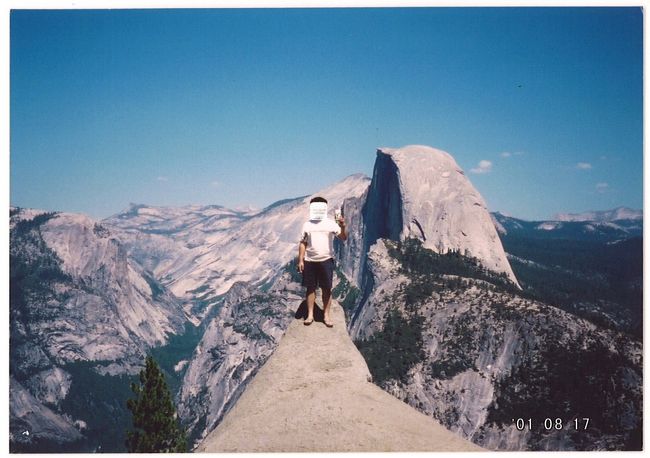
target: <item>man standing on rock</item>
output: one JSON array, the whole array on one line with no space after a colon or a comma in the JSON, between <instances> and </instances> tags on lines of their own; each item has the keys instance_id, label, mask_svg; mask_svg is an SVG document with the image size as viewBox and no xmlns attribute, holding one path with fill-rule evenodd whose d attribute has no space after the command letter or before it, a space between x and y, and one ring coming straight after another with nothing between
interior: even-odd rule
<instances>
[{"instance_id":1,"label":"man standing on rock","mask_svg":"<svg viewBox=\"0 0 650 458\"><path fill-rule=\"evenodd\" d=\"M330 317L331 294L334 265L332 240L336 236L343 241L347 239L347 234L344 220L342 215L337 215L336 222L327 217L327 200L321 197L313 197L310 202L310 219L303 224L299 246L298 269L303 275L303 285L307 287L306 299L308 311L308 315L304 322L305 325L310 325L314 319L315 289L320 286L322 293L325 326L333 327Z\"/></svg>"}]
</instances>

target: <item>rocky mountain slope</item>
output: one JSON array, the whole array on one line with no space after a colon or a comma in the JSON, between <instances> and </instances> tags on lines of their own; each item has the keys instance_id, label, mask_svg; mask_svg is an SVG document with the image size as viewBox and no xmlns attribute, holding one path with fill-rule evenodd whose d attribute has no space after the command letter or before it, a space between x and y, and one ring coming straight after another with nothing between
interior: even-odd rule
<instances>
[{"instance_id":1,"label":"rocky mountain slope","mask_svg":"<svg viewBox=\"0 0 650 458\"><path fill-rule=\"evenodd\" d=\"M535 239L565 239L591 241L615 242L633 237L643 237L643 220L635 216L641 212L636 212L632 215L624 214L633 217L613 220L591 214L576 215L575 219L569 218L541 221L528 221L508 216L496 212L491 214L495 226L500 235L517 236ZM582 219L590 216L597 218L592 220Z\"/></svg>"},{"instance_id":2,"label":"rocky mountain slope","mask_svg":"<svg viewBox=\"0 0 650 458\"><path fill-rule=\"evenodd\" d=\"M62 405L74 382L69 366L86 362L95 362L95 373L112 375L136 372L148 348L165 343L167 336L183 329L185 316L175 297L169 293L143 268L128 258L126 250L108 228L81 215L45 212L12 208L10 212L10 352L11 396L14 401L10 404L12 435L16 443L32 444L53 439L57 442L77 441L80 433L62 425L83 425L83 420L69 417ZM52 434L52 425L58 425L58 434Z\"/></svg>"},{"instance_id":3,"label":"rocky mountain slope","mask_svg":"<svg viewBox=\"0 0 650 458\"><path fill-rule=\"evenodd\" d=\"M286 271L265 293L248 283L239 282L232 286L215 316L209 323L187 367L178 396L178 413L185 420L191 443L196 444L221 421L222 417L237 400L249 381L253 379L257 371L274 351L301 301L302 292L299 284L292 281L290 273Z\"/></svg>"},{"instance_id":4,"label":"rocky mountain slope","mask_svg":"<svg viewBox=\"0 0 650 458\"><path fill-rule=\"evenodd\" d=\"M516 220L490 216L461 172L446 153L424 147L414 146L397 149L380 149L366 203L361 212L366 261L362 268L359 299L351 309L349 329L381 386L471 440L490 449L527 450L635 449L640 442L642 360L640 341L627 332L625 317L619 317L602 301L570 302L582 297L562 284L562 270L551 264L558 277L548 285L528 284L525 292L519 288L494 226L503 234L525 228ZM569 424L588 411L594 428L588 432L570 431ZM557 288L564 303L553 300L553 305L564 305L564 310L541 302L535 297L549 297L548 288ZM583 392L604 398L597 410L574 391L581 383ZM539 428L546 418L561 418L563 433ZM535 431L517 430L516 418L529 418L535 422ZM592 366L595 355L601 356L605 370L594 377ZM613 283L595 290L607 301L606 288L615 288ZM547 234L558 227L542 227L532 229ZM605 315L613 319L614 326L602 326ZM446 188L452 175L460 181ZM559 411L548 398L563 403ZM580 250L573 252L574 261L583 254ZM444 220L449 217L454 223L446 227ZM458 234L474 234L468 240ZM635 259L633 272L640 272ZM577 275L566 276L570 283ZM534 372L539 381L529 379ZM627 412L623 422L619 412ZM480 230L471 231L478 222ZM613 379L615 388L606 384ZM564 254L571 256L571 246Z\"/></svg>"},{"instance_id":5,"label":"rocky mountain slope","mask_svg":"<svg viewBox=\"0 0 650 458\"><path fill-rule=\"evenodd\" d=\"M643 213L642 210L636 210L625 207L618 207L614 209L605 211L595 211L579 213L560 213L555 215L554 219L561 221L579 221L602 222L611 222L623 220L633 220L642 221L643 217Z\"/></svg>"},{"instance_id":6,"label":"rocky mountain slope","mask_svg":"<svg viewBox=\"0 0 650 458\"><path fill-rule=\"evenodd\" d=\"M383 391L373 384L366 363L353 344L347 332L343 309L334 301L332 307L333 328L328 328L320 321L316 321L310 326L304 326L301 319L292 320L273 353L220 424L197 448L198 452L320 452L455 451L479 451L480 447L452 433L436 422Z\"/></svg>"},{"instance_id":7,"label":"rocky mountain slope","mask_svg":"<svg viewBox=\"0 0 650 458\"><path fill-rule=\"evenodd\" d=\"M610 221L526 221L494 213L493 217L510 262L524 288L542 302L556 306L607 328L629 332L641 340L643 316L643 220L638 218ZM601 214L622 215L617 209Z\"/></svg>"},{"instance_id":8,"label":"rocky mountain slope","mask_svg":"<svg viewBox=\"0 0 650 458\"><path fill-rule=\"evenodd\" d=\"M55 412L49 408L13 377L10 377L10 391L9 395L10 417L10 427L9 438L13 451L20 451L23 444L30 444L36 441L45 443L51 446L63 442L73 442L81 440L83 436L79 430L79 424L74 425L72 420ZM69 384L62 383L61 387L64 391ZM49 403L56 402L56 398L49 398Z\"/></svg>"},{"instance_id":9,"label":"rocky mountain slope","mask_svg":"<svg viewBox=\"0 0 650 458\"><path fill-rule=\"evenodd\" d=\"M364 356L377 383L388 391L474 443L493 450L615 450L634 449L639 445L641 430L642 371L642 345L627 334L601 328L593 323L529 298L497 276L489 275L463 257L438 255L427 249L416 239L401 242L378 240L369 253L369 266L375 285L350 333Z\"/></svg>"}]
</instances>

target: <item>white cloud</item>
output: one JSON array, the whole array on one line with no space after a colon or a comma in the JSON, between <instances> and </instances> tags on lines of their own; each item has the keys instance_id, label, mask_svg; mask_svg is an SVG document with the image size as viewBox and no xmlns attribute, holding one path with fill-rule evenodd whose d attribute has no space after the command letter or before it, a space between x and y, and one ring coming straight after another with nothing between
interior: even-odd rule
<instances>
[{"instance_id":1,"label":"white cloud","mask_svg":"<svg viewBox=\"0 0 650 458\"><path fill-rule=\"evenodd\" d=\"M576 168L582 170L587 170L592 168L592 165L589 163L583 162L579 162L578 164L577 162Z\"/></svg>"},{"instance_id":2,"label":"white cloud","mask_svg":"<svg viewBox=\"0 0 650 458\"><path fill-rule=\"evenodd\" d=\"M477 167L470 169L470 173L482 174L490 172L492 167L492 162L488 160L482 160L478 163L478 167Z\"/></svg>"},{"instance_id":3,"label":"white cloud","mask_svg":"<svg viewBox=\"0 0 650 458\"><path fill-rule=\"evenodd\" d=\"M600 182L596 184L596 191L600 193L604 193L608 191L609 189L609 184L605 182Z\"/></svg>"},{"instance_id":4,"label":"white cloud","mask_svg":"<svg viewBox=\"0 0 650 458\"><path fill-rule=\"evenodd\" d=\"M525 152L521 151L517 151L513 152L502 152L498 155L503 158L508 158L516 156L521 156L525 154Z\"/></svg>"},{"instance_id":5,"label":"white cloud","mask_svg":"<svg viewBox=\"0 0 650 458\"><path fill-rule=\"evenodd\" d=\"M220 187L222 183L219 181L215 180L211 182L210 185L211 186L217 188L215 187Z\"/></svg>"},{"instance_id":6,"label":"white cloud","mask_svg":"<svg viewBox=\"0 0 650 458\"><path fill-rule=\"evenodd\" d=\"M158 176L157 179L157 181L166 182L168 181L168 177L164 176Z\"/></svg>"}]
</instances>

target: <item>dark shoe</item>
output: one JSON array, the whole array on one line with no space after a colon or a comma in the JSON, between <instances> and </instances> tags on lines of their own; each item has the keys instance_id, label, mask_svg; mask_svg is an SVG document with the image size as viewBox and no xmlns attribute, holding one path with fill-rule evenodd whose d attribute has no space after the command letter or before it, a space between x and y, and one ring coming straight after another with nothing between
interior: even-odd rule
<instances>
[{"instance_id":1,"label":"dark shoe","mask_svg":"<svg viewBox=\"0 0 650 458\"><path fill-rule=\"evenodd\" d=\"M305 319L304 323L302 324L307 325L311 325L313 322L314 321L312 317L311 319Z\"/></svg>"},{"instance_id":2,"label":"dark shoe","mask_svg":"<svg viewBox=\"0 0 650 458\"><path fill-rule=\"evenodd\" d=\"M334 326L333 322L332 322L328 320L324 320L325 325L330 328Z\"/></svg>"}]
</instances>

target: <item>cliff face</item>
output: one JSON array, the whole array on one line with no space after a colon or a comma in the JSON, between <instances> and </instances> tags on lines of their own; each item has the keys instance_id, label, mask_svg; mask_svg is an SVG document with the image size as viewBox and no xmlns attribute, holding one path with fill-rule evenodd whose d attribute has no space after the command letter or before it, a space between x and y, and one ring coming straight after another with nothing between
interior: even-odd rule
<instances>
[{"instance_id":1,"label":"cliff face","mask_svg":"<svg viewBox=\"0 0 650 458\"><path fill-rule=\"evenodd\" d=\"M351 313L350 328L351 334L357 338L367 335L371 330L365 329L368 317L374 313L372 309L366 309L368 297L378 288L389 290L394 286L392 281L370 270L371 254L379 240L403 241L407 239L417 239L422 242L422 246L441 254L452 252L476 258L482 266L498 274L502 274L518 287L518 283L509 263L491 216L482 197L470 182L451 155L443 151L422 145L411 145L400 148L378 148L372 179L363 204L352 205L346 216L351 220L350 231L354 248L346 248L354 253L339 253L341 261L358 260L354 266L343 272L361 289L360 297Z\"/></svg>"},{"instance_id":2,"label":"cliff face","mask_svg":"<svg viewBox=\"0 0 650 458\"><path fill-rule=\"evenodd\" d=\"M447 430L438 423L413 409L371 383L368 367L347 334L343 311L337 303L332 303L333 328L327 328L319 320L308 326L304 326L301 319L293 320L273 353L220 424L198 447L198 452L270 452L421 451L477 451L482 449Z\"/></svg>"},{"instance_id":3,"label":"cliff face","mask_svg":"<svg viewBox=\"0 0 650 458\"><path fill-rule=\"evenodd\" d=\"M357 286L361 284L361 276L365 260L364 252L365 248L364 243L364 222L362 210L368 195L368 187L360 196L349 197L344 200L342 206L344 210L348 234L348 238L344 243L334 240L334 246L339 267L342 272L353 284Z\"/></svg>"},{"instance_id":4,"label":"cliff face","mask_svg":"<svg viewBox=\"0 0 650 458\"><path fill-rule=\"evenodd\" d=\"M479 259L483 266L498 273L504 273L512 282L517 283L483 198L466 177L451 155L443 151L426 146L412 145L396 149L382 148L378 150L372 181L366 203L363 210L365 227L365 244L366 252L378 238L397 240L416 238L422 240L423 246L439 253L446 253L451 250Z\"/></svg>"},{"instance_id":5,"label":"cliff face","mask_svg":"<svg viewBox=\"0 0 650 458\"><path fill-rule=\"evenodd\" d=\"M284 273L267 292L263 292L247 283L236 283L227 294L215 317L210 321L188 365L178 397L178 413L186 422L191 443L194 444L204 438L208 432L212 431L228 410L237 400L247 385L255 376L256 372L276 348L291 319L292 311L301 300L301 286L291 281L290 274Z\"/></svg>"},{"instance_id":6,"label":"cliff face","mask_svg":"<svg viewBox=\"0 0 650 458\"><path fill-rule=\"evenodd\" d=\"M168 334L175 334L182 330L185 317L176 299L165 290L140 266L128 258L126 249L108 228L82 215L63 213L45 223L40 230L44 241L62 260L62 269L78 287L62 308L84 314L77 324L75 339L70 338L72 329L68 329L64 340L55 351L60 357L114 360L132 353L140 354L143 348L164 344ZM115 341L123 341L125 348L129 343L131 348L120 349ZM51 341L58 342L54 336Z\"/></svg>"},{"instance_id":7,"label":"cliff face","mask_svg":"<svg viewBox=\"0 0 650 458\"><path fill-rule=\"evenodd\" d=\"M127 257L127 250L108 228L82 215L62 213L54 214L36 213L18 210L11 218L12 292L17 306L12 308L15 339L20 333L26 340L36 342L53 361L59 364L71 361L106 360L114 361L135 356L139 359L147 347L163 344L167 336L182 330L185 317L176 299L163 288L144 269Z\"/></svg>"}]
</instances>

